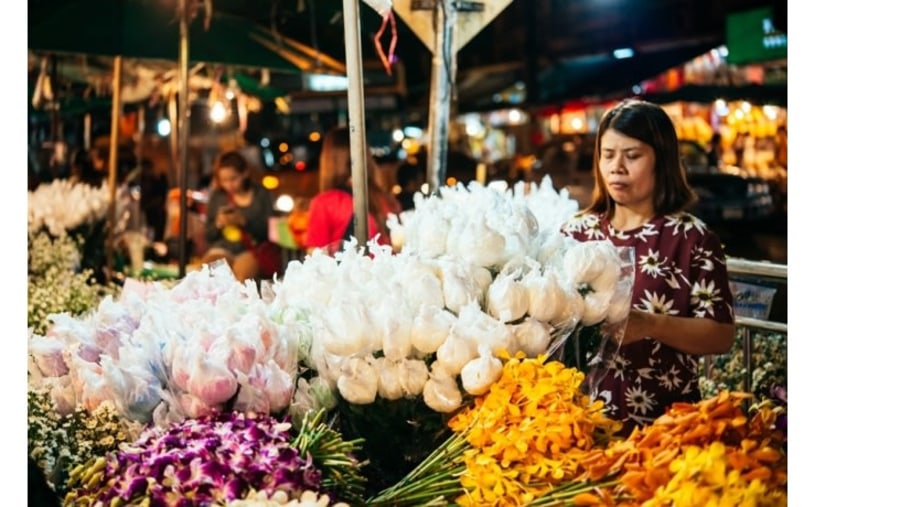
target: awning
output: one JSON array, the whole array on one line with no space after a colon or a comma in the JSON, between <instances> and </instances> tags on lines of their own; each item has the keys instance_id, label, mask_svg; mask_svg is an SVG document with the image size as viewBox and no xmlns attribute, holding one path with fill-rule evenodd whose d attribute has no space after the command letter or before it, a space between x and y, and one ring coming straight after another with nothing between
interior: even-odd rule
<instances>
[{"instance_id":1,"label":"awning","mask_svg":"<svg viewBox=\"0 0 900 507\"><path fill-rule=\"evenodd\" d=\"M633 58L617 59L607 53L566 58L542 66L538 76L538 92L529 96L520 104L495 100L495 95L504 96L503 91L523 79L524 68L522 64L497 65L468 71L458 78L458 107L460 112L481 111L516 106L535 106L561 103L578 97L597 97L602 99L630 94L633 86L670 68L683 64L721 44L721 40L711 37L649 45L636 49Z\"/></svg>"}]
</instances>

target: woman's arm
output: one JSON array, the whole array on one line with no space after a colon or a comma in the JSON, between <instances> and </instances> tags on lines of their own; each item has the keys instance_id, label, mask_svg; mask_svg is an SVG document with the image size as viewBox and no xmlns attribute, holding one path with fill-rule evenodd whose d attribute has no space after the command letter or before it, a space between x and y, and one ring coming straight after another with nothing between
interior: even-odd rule
<instances>
[{"instance_id":1,"label":"woman's arm","mask_svg":"<svg viewBox=\"0 0 900 507\"><path fill-rule=\"evenodd\" d=\"M268 190L260 186L256 188L252 204L243 210L244 214L244 228L257 242L268 241L268 222L270 217L274 215L273 202L271 194Z\"/></svg>"},{"instance_id":2,"label":"woman's arm","mask_svg":"<svg viewBox=\"0 0 900 507\"><path fill-rule=\"evenodd\" d=\"M653 313L631 309L623 343L629 343L649 337L685 353L699 355L727 353L733 345L735 332L733 308L733 300L728 281L727 265L721 243L716 234L707 230L690 249L690 266L686 273L691 282L690 309L679 316Z\"/></svg>"},{"instance_id":3,"label":"woman's arm","mask_svg":"<svg viewBox=\"0 0 900 507\"><path fill-rule=\"evenodd\" d=\"M208 244L210 244L221 238L221 229L217 223L217 217L221 208L226 202L225 195L220 192L214 190L209 193L209 198L206 209L205 230L205 238Z\"/></svg>"},{"instance_id":4,"label":"woman's arm","mask_svg":"<svg viewBox=\"0 0 900 507\"><path fill-rule=\"evenodd\" d=\"M681 317L662 314L653 314L638 310L631 310L622 345L637 341L646 337L650 337L679 351L696 355L719 354L728 352L732 347L735 336L735 324L719 322L709 318Z\"/></svg>"}]
</instances>

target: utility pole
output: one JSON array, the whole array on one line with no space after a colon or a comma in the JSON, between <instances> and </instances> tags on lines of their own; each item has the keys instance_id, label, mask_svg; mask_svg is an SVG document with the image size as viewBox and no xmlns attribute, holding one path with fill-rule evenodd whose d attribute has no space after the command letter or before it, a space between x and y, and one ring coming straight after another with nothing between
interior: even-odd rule
<instances>
[{"instance_id":1,"label":"utility pole","mask_svg":"<svg viewBox=\"0 0 900 507\"><path fill-rule=\"evenodd\" d=\"M432 65L428 131L430 139L428 146L427 177L430 193L435 194L446 180L447 147L449 134L451 103L455 100L456 54L482 29L510 4L512 0L461 1L457 0L396 0L392 6L399 16L432 52Z\"/></svg>"}]
</instances>

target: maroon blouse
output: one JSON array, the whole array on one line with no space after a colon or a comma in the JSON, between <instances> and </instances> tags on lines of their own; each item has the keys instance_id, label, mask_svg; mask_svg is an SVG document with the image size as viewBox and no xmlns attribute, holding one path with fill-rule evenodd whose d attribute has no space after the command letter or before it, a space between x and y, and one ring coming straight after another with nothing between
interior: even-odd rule
<instances>
[{"instance_id":1,"label":"maroon blouse","mask_svg":"<svg viewBox=\"0 0 900 507\"><path fill-rule=\"evenodd\" d=\"M632 304L633 309L654 313L712 319L724 323L734 323L733 297L730 291L723 249L719 238L705 223L689 213L677 213L659 217L636 229L625 231L614 230L604 214L588 213L571 218L563 227L563 232L581 241L609 239L617 246L634 247L635 271ZM618 355L607 362L608 369L598 391L608 406L608 415L624 422L623 433L627 435L633 427L650 423L675 401L699 402L698 372L699 356L684 353L648 337L644 340L621 347Z\"/></svg>"}]
</instances>

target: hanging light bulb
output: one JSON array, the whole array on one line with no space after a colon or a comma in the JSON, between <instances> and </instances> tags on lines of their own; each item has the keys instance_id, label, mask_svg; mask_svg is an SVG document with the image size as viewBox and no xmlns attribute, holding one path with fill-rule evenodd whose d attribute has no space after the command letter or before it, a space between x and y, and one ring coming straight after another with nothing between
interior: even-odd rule
<instances>
[{"instance_id":1,"label":"hanging light bulb","mask_svg":"<svg viewBox=\"0 0 900 507\"><path fill-rule=\"evenodd\" d=\"M224 121L228 115L228 111L224 103L220 101L216 101L212 106L210 110L210 119L215 123L220 123Z\"/></svg>"}]
</instances>

